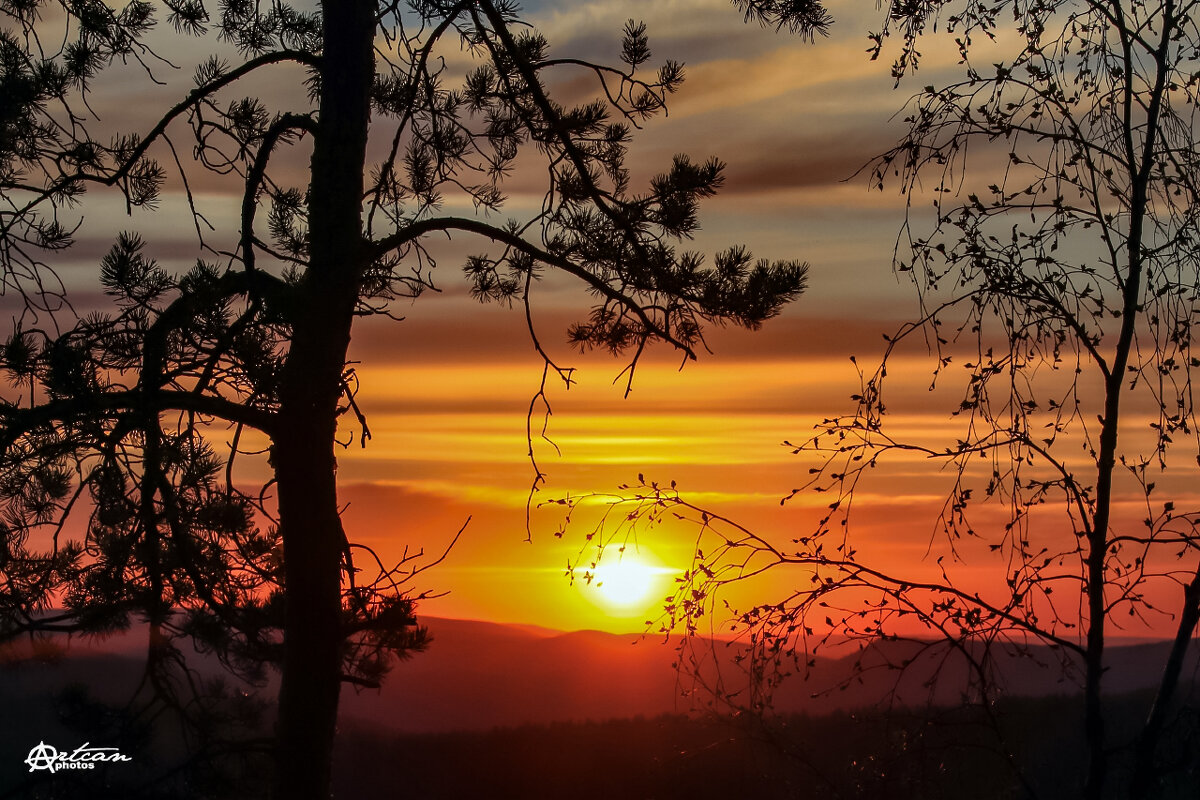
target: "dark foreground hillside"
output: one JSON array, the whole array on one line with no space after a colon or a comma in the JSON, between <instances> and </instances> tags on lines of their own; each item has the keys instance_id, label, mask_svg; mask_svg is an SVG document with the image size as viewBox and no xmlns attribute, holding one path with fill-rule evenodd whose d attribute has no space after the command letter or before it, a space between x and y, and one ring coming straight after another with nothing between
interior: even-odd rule
<instances>
[{"instance_id":1,"label":"dark foreground hillside","mask_svg":"<svg viewBox=\"0 0 1200 800\"><path fill-rule=\"evenodd\" d=\"M1079 797L1085 753L1078 743L1082 720L1078 699L1060 697L1007 701L996 710L1000 733L978 709L835 713L819 717L791 716L766 727L675 716L499 729L493 731L412 735L359 728L344 731L338 749L338 797L407 798L450 800L457 798L562 798L566 800L743 800L836 800L995 800ZM1163 773L1160 800L1194 800L1200 796L1200 753L1196 714L1174 733L1173 769ZM1148 698L1126 695L1114 702L1124 723L1132 723ZM1115 753L1111 765L1119 774L1123 758Z\"/></svg>"},{"instance_id":2,"label":"dark foreground hillside","mask_svg":"<svg viewBox=\"0 0 1200 800\"><path fill-rule=\"evenodd\" d=\"M994 652L1000 700L991 709L996 725L978 709L958 708L963 693L952 662L940 661L942 681L933 684L928 653L901 672L878 666L904 662L914 646L894 643L858 654L819 658L808 681L789 680L775 697L781 719L767 729L701 715L685 716L673 649L652 641L588 632L569 633L463 621L434 620L434 645L427 653L398 665L380 691L345 691L337 756L337 798L453 800L457 798L755 800L970 800L1078 797L1083 766L1081 704L1072 666L1039 648ZM275 686L217 685L223 670L198 654L191 659L206 699L219 698L193 728L181 729L170 714L129 704L145 672L145 632L136 630L110 640L39 652L13 652L0 661L0 798L86 800L263 798ZM1112 647L1106 685L1112 693L1112 768L1119 776L1137 725L1145 716L1161 659L1162 642ZM1176 717L1164 747L1163 800L1200 799L1200 666L1191 658ZM31 771L27 761L43 743L63 751L83 745L115 747L132 759L83 773Z\"/></svg>"},{"instance_id":3,"label":"dark foreground hillside","mask_svg":"<svg viewBox=\"0 0 1200 800\"><path fill-rule=\"evenodd\" d=\"M450 733L406 733L364 723L344 724L337 744L335 798L377 798L381 800L456 800L463 798L534 800L967 800L1067 799L1079 796L1084 757L1078 736L1082 723L1078 697L1008 699L993 709L1000 733L979 709L870 710L782 718L768 726L678 715L593 722L568 722ZM199 771L172 774L171 759L154 756L151 744L125 740L122 749L135 760L89 773L29 774L21 761L37 726L24 723L8 718L9 752L0 774L0 798L62 800L262 800L267 752L255 755L239 749ZM1169 738L1171 769L1161 775L1163 790L1157 800L1195 800L1200 794L1200 713L1187 709ZM1149 698L1139 695L1115 699L1120 718L1130 730ZM1122 756L1116 753L1110 766L1120 775ZM14 705L28 712L45 701ZM1118 727L1113 741L1127 737Z\"/></svg>"}]
</instances>

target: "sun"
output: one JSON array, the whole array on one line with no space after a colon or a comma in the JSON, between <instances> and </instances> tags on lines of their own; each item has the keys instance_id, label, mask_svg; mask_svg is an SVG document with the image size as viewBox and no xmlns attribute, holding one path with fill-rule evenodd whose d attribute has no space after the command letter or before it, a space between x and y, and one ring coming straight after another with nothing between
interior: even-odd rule
<instances>
[{"instance_id":1,"label":"sun","mask_svg":"<svg viewBox=\"0 0 1200 800\"><path fill-rule=\"evenodd\" d=\"M587 573L591 575L591 582L583 584L583 589L589 600L602 607L612 616L639 616L666 595L666 583L672 570L656 565L639 554L623 553L609 559L604 559Z\"/></svg>"}]
</instances>

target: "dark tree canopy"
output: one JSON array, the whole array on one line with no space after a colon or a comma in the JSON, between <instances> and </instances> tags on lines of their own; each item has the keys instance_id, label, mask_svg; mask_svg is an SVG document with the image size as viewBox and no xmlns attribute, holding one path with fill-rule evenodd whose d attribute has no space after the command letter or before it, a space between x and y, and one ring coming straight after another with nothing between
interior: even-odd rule
<instances>
[{"instance_id":1,"label":"dark tree canopy","mask_svg":"<svg viewBox=\"0 0 1200 800\"><path fill-rule=\"evenodd\" d=\"M707 324L760 325L803 289L805 268L797 262L767 263L737 245L709 260L685 247L698 225L698 204L722 185L722 163L679 155L644 187L633 187L625 158L634 129L661 111L683 78L682 65L668 60L651 69L647 31L631 20L613 66L558 56L508 0L329 3L315 12L303 4L169 0L164 3L0 1L0 266L5 294L21 307L0 351L0 364L12 387L0 411L0 485L5 541L0 570L0 635L60 631L106 632L146 619L159 649L186 635L242 673L257 675L268 661L281 667L277 795L314 798L326 794L339 681L375 685L390 657L422 646L411 587L417 564L385 565L340 526L334 451L339 429L370 438L346 355L353 323L430 288L437 261L427 242L445 234L479 242L463 271L476 297L529 308L549 270L578 280L595 302L566 335L579 348L602 348L637 360L647 346L660 341L694 358ZM185 193L205 255L184 273L166 270L147 255L153 230L122 233L96 268L112 310L77 314L55 264L83 230L76 204L97 193L152 210L166 189ZM193 81L148 129L111 132L100 120L121 111L89 107L105 80L173 80L172 43L181 37L211 42L212 57L194 66ZM527 153L538 159L545 176L540 209L500 224L506 178ZM191 188L202 176L241 196L237 230L214 229ZM547 88L550 73L581 70L595 78L594 98L563 106ZM239 462L258 458L270 464L271 481L252 490L239 480ZM305 90L247 97L244 83L267 80ZM460 75L443 55L468 53L476 66ZM569 377L532 337L549 370ZM821 30L824 18L812 10L805 25ZM447 214L453 206L473 205L474 215ZM763 18L775 25L790 5Z\"/></svg>"},{"instance_id":2,"label":"dark tree canopy","mask_svg":"<svg viewBox=\"0 0 1200 800\"><path fill-rule=\"evenodd\" d=\"M734 0L734 5L744 13L747 21L755 21L763 25L798 34L811 40L817 34L826 35L833 22L831 15L819 0Z\"/></svg>"}]
</instances>

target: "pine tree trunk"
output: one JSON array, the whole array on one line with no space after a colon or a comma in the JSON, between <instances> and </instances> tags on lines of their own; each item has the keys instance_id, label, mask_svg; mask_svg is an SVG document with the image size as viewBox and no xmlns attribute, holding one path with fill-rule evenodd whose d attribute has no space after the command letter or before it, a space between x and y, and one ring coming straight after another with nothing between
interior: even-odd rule
<instances>
[{"instance_id":1,"label":"pine tree trunk","mask_svg":"<svg viewBox=\"0 0 1200 800\"><path fill-rule=\"evenodd\" d=\"M284 650L277 733L278 757L274 797L288 800L328 799L331 792L331 766L340 684L340 652L343 639L340 592L343 536L338 511L335 456L336 412L362 267L361 203L373 69L374 2L346 0L323 5L324 28L318 129L314 137L309 206L310 265L299 288L291 342L280 391L279 425L273 442L272 457L278 482L279 521L285 559Z\"/></svg>"}]
</instances>

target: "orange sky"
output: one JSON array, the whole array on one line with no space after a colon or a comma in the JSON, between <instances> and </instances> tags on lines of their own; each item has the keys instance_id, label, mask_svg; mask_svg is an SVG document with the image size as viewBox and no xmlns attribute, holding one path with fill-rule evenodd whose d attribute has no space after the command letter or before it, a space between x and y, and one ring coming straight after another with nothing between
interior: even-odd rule
<instances>
[{"instance_id":1,"label":"orange sky","mask_svg":"<svg viewBox=\"0 0 1200 800\"><path fill-rule=\"evenodd\" d=\"M873 5L835 3L833 35L813 45L744 23L727 0L577 1L524 3L530 19L550 40L553 54L612 60L618 52L620 28L630 16L647 20L655 56L684 59L690 77L672 103L669 118L649 121L630 152L635 182L663 169L676 151L728 161L726 190L704 206L695 248L709 252L739 241L764 258L800 258L811 263L810 291L760 332L714 331L709 340L713 352L679 371L677 358L660 348L639 368L631 395L623 398L619 359L572 353L565 344L565 325L586 312L586 299L568 285L549 279L535 294L538 334L561 364L579 367L577 387L549 386L551 444L540 442L535 453L547 479L538 499L612 490L639 475L665 483L675 479L686 496L786 540L812 525L815 501L800 499L781 508L779 500L805 479L809 465L780 444L802 438L820 418L849 411L858 380L850 355L869 365L883 351L883 337L916 311L913 292L890 271L891 251L903 214L901 197L868 192L865 181L842 182L899 134L892 116L910 94L906 87L894 91L887 63L870 63L865 53ZM620 609L564 577L584 546L581 529L556 539L559 509L540 509L533 516L531 541L525 542L525 500L533 475L525 444L526 411L542 372L519 312L477 304L466 295L458 266L479 243L463 239L444 246L435 279L443 291L393 309L405 321L367 320L357 326L352 347L373 438L365 450L355 444L338 457L350 538L372 545L384 558L398 558L405 546L437 555L470 516L471 522L444 563L418 577L416 589L450 593L422 606L427 614L529 623L564 629L638 630L650 606ZM930 570L926 551L946 480L919 464L902 464L864 490L859 532L867 546L899 569ZM97 202L86 207L88 225L62 270L69 284L94 293L94 262L118 229L133 227L145 232L150 251L166 265L184 269L197 254L195 234L178 191L155 212L139 212L131 222L116 204ZM929 363L911 353L896 372L898 422L909 430L944 431L950 405L928 399ZM672 571L688 565L692 532L682 526L639 542L665 593ZM199 207L219 230L236 231L236 204L220 183L195 185ZM173 88L103 89L129 101L122 127L137 126ZM517 217L540 202L539 171L514 176L505 213ZM932 56L923 67L921 82L932 82L945 66ZM557 88L568 95L581 87L564 79ZM781 573L776 591L795 578Z\"/></svg>"}]
</instances>

